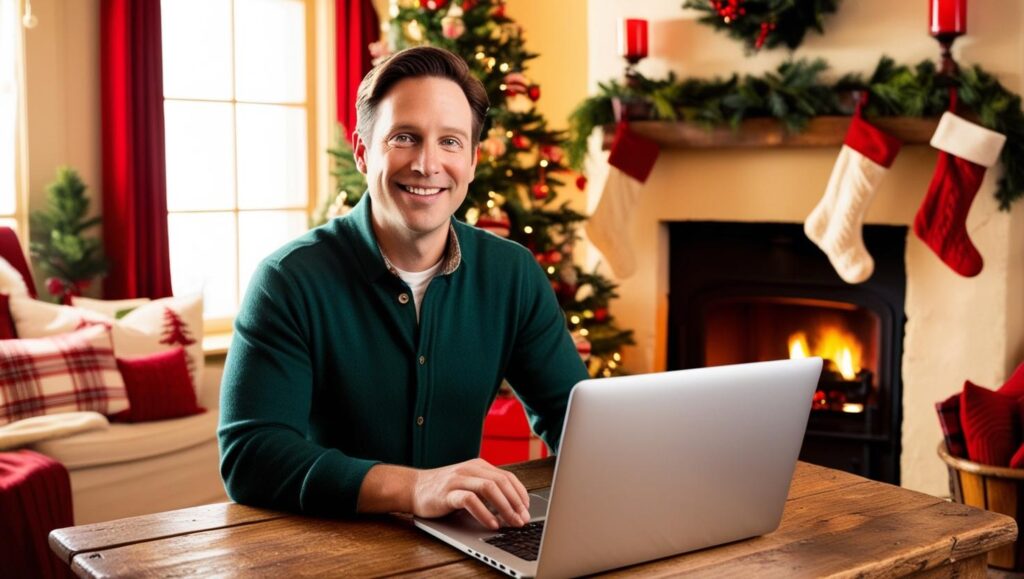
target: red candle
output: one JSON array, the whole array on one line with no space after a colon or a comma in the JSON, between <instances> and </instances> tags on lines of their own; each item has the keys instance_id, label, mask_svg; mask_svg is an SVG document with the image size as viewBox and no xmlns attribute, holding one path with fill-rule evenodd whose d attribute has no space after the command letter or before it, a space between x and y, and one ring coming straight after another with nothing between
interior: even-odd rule
<instances>
[{"instance_id":1,"label":"red candle","mask_svg":"<svg viewBox=\"0 0 1024 579\"><path fill-rule=\"evenodd\" d=\"M945 35L958 36L966 33L967 9L967 0L930 0L929 11L929 17L930 33L934 36Z\"/></svg>"},{"instance_id":2,"label":"red candle","mask_svg":"<svg viewBox=\"0 0 1024 579\"><path fill-rule=\"evenodd\" d=\"M641 19L622 19L618 41L619 49L619 54L628 60L635 61L645 58L648 54L648 24L647 20Z\"/></svg>"}]
</instances>

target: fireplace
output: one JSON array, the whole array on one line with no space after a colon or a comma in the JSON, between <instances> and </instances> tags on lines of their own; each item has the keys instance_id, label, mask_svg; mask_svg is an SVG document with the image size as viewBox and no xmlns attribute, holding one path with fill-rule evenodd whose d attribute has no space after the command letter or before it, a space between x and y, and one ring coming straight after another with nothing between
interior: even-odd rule
<instances>
[{"instance_id":1,"label":"fireplace","mask_svg":"<svg viewBox=\"0 0 1024 579\"><path fill-rule=\"evenodd\" d=\"M875 273L867 282L854 286L841 281L824 254L805 237L800 223L674 222L669 225L670 247L668 357L669 370L818 355L827 363L813 401L800 459L898 485L900 478L901 405L902 393L900 370L905 318L903 309L906 280L904 260L907 227L870 225L864 227L865 245L875 260Z\"/></svg>"}]
</instances>

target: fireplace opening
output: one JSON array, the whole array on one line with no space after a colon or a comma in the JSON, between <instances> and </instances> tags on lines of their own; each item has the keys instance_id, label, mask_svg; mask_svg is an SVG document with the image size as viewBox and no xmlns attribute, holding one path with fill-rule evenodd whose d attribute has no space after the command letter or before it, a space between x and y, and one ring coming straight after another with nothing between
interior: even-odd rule
<instances>
[{"instance_id":1,"label":"fireplace opening","mask_svg":"<svg viewBox=\"0 0 1024 579\"><path fill-rule=\"evenodd\" d=\"M685 222L670 224L670 280L668 350L669 370L820 355L826 363L809 412L808 428L800 459L898 485L901 416L901 384L899 366L902 354L904 315L906 227L868 225L864 229L865 245L875 260L875 273L865 284L848 285L837 276L825 255L804 236L801 224Z\"/></svg>"},{"instance_id":2,"label":"fireplace opening","mask_svg":"<svg viewBox=\"0 0 1024 579\"><path fill-rule=\"evenodd\" d=\"M878 315L866 308L849 303L802 298L756 297L748 298L731 297L711 301L704 309L704 360L706 367L748 362L817 356L824 360L823 374L811 408L814 413L877 414L878 397L876 373L879 367L878 347L880 335L880 323Z\"/></svg>"}]
</instances>

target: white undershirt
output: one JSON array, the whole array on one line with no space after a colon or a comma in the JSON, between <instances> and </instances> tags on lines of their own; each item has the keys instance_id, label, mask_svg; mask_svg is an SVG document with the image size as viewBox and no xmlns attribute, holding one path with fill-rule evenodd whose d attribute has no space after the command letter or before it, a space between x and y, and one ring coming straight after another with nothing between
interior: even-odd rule
<instances>
[{"instance_id":1,"label":"white undershirt","mask_svg":"<svg viewBox=\"0 0 1024 579\"><path fill-rule=\"evenodd\" d=\"M417 319L419 322L421 303L430 282L440 269L443 261L443 257L437 263L426 270L419 272L408 272L400 269L392 264L392 266L399 276L409 287L412 292Z\"/></svg>"}]
</instances>

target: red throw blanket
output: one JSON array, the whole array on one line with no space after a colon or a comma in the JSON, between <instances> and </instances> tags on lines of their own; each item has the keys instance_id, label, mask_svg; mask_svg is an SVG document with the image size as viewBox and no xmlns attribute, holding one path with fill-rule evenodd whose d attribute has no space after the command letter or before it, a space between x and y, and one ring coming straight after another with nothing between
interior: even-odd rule
<instances>
[{"instance_id":1,"label":"red throw blanket","mask_svg":"<svg viewBox=\"0 0 1024 579\"><path fill-rule=\"evenodd\" d=\"M68 472L62 464L44 455L26 450L0 453L0 537L0 564L6 577L37 577L52 578L73 576L68 565L59 559L48 547L48 535L51 530L73 525L72 499Z\"/></svg>"}]
</instances>

